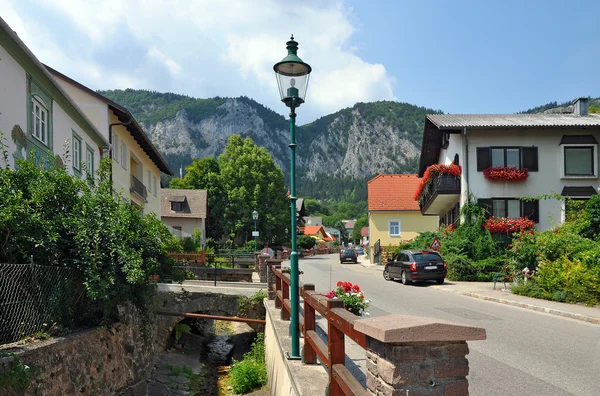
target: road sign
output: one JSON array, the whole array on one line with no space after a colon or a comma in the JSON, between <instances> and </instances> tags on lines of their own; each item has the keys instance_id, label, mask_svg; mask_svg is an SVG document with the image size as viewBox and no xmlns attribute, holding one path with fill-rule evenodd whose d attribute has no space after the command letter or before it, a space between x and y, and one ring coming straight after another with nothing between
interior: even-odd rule
<instances>
[{"instance_id":1,"label":"road sign","mask_svg":"<svg viewBox=\"0 0 600 396\"><path fill-rule=\"evenodd\" d=\"M259 231L252 231L252 236L254 237L258 237L259 235Z\"/></svg>"},{"instance_id":2,"label":"road sign","mask_svg":"<svg viewBox=\"0 0 600 396\"><path fill-rule=\"evenodd\" d=\"M436 236L430 246L430 249L438 251L441 249L441 244L438 238Z\"/></svg>"}]
</instances>

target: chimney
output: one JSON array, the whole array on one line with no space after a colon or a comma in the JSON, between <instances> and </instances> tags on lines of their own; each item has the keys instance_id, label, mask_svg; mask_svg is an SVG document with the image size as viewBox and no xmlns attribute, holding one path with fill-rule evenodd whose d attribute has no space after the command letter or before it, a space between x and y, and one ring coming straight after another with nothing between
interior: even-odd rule
<instances>
[{"instance_id":1,"label":"chimney","mask_svg":"<svg viewBox=\"0 0 600 396\"><path fill-rule=\"evenodd\" d=\"M581 97L576 99L572 102L572 103L574 107L574 113L575 115L586 116L588 115L588 105L589 99L586 97Z\"/></svg>"}]
</instances>

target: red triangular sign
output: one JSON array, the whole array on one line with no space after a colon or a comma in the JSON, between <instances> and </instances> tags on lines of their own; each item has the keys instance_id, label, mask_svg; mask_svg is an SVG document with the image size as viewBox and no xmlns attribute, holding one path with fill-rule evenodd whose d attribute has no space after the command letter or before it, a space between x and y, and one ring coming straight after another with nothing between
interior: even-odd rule
<instances>
[{"instance_id":1,"label":"red triangular sign","mask_svg":"<svg viewBox=\"0 0 600 396\"><path fill-rule=\"evenodd\" d=\"M430 246L430 249L435 250L440 250L441 248L441 244L438 238L434 238L434 239Z\"/></svg>"}]
</instances>

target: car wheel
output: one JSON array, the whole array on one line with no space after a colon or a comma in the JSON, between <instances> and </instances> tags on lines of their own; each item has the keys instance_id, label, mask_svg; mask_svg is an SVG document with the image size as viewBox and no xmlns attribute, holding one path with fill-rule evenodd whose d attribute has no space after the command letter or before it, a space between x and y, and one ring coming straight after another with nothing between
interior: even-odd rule
<instances>
[{"instance_id":1,"label":"car wheel","mask_svg":"<svg viewBox=\"0 0 600 396\"><path fill-rule=\"evenodd\" d=\"M387 268L385 268L383 272L383 276L386 281L390 281L394 278L390 277L389 272Z\"/></svg>"},{"instance_id":2,"label":"car wheel","mask_svg":"<svg viewBox=\"0 0 600 396\"><path fill-rule=\"evenodd\" d=\"M445 279L443 277L442 279L438 279L436 280L437 284L441 284L440 285L444 283Z\"/></svg>"},{"instance_id":3,"label":"car wheel","mask_svg":"<svg viewBox=\"0 0 600 396\"><path fill-rule=\"evenodd\" d=\"M407 285L409 282L406 277L406 275L405 271L402 271L401 274L401 281L403 285Z\"/></svg>"}]
</instances>

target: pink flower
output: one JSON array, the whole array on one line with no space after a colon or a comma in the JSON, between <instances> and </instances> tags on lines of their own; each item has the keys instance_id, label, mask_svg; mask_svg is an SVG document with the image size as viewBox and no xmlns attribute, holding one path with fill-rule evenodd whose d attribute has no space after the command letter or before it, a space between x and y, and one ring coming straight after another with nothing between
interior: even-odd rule
<instances>
[{"instance_id":1,"label":"pink flower","mask_svg":"<svg viewBox=\"0 0 600 396\"><path fill-rule=\"evenodd\" d=\"M336 293L333 291L331 291L329 292L325 295L328 299L331 299L336 296Z\"/></svg>"}]
</instances>

